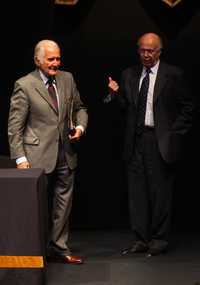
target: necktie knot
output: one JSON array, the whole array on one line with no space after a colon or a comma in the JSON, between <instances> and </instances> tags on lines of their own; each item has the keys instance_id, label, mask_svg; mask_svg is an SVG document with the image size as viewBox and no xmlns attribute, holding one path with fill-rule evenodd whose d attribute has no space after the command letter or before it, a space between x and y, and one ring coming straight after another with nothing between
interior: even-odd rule
<instances>
[{"instance_id":1,"label":"necktie knot","mask_svg":"<svg viewBox=\"0 0 200 285\"><path fill-rule=\"evenodd\" d=\"M146 75L149 75L151 72L151 68L146 68Z\"/></svg>"},{"instance_id":2,"label":"necktie knot","mask_svg":"<svg viewBox=\"0 0 200 285\"><path fill-rule=\"evenodd\" d=\"M56 80L52 77L49 77L47 83L48 85L52 85L55 81Z\"/></svg>"}]
</instances>

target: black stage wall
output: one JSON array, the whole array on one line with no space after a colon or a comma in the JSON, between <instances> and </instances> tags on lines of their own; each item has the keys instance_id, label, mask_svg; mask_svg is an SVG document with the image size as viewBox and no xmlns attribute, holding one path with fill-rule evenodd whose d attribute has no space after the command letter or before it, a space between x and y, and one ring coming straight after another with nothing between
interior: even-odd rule
<instances>
[{"instance_id":1,"label":"black stage wall","mask_svg":"<svg viewBox=\"0 0 200 285\"><path fill-rule=\"evenodd\" d=\"M162 58L170 63L179 65L185 69L197 106L199 102L199 94L198 81L200 66L200 5L197 0L183 1L173 8L171 8L161 0L154 1L144 0L125 0L121 1L111 0L80 0L75 7L55 6L52 1L42 0L31 1L17 1L1 9L1 14L6 16L6 21L1 20L1 27L7 27L2 33L1 47L2 51L1 65L3 72L1 83L0 108L1 108L0 149L2 155L8 155L7 130L7 121L9 102L14 80L33 69L33 47L39 39L48 38L58 41L63 51L63 68L73 72L83 99L88 106L89 114L89 124L86 136L82 140L80 144L80 161L77 173L77 178L72 216L72 226L79 228L104 228L129 227L128 217L126 188L121 157L123 123L118 110L113 107L104 105L101 100L107 92L107 77L112 76L115 80L119 79L121 71L126 67L137 62L136 49L136 40L142 33L152 31L160 34L164 41L164 48ZM185 154L180 165L176 190L174 194L174 201L173 224L175 229L183 229L199 231L200 227L197 223L199 215L200 185L198 164L200 155L199 144L199 118L197 114L193 129L186 143Z\"/></svg>"}]
</instances>

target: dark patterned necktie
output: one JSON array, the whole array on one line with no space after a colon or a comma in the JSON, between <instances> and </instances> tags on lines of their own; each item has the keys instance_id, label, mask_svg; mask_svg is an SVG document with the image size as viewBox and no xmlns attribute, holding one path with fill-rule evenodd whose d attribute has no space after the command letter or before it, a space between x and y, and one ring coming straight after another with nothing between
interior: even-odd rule
<instances>
[{"instance_id":1,"label":"dark patterned necktie","mask_svg":"<svg viewBox=\"0 0 200 285\"><path fill-rule=\"evenodd\" d=\"M53 85L53 78L49 78L48 82L47 80L48 86L48 91L53 103L53 104L57 111L58 113L58 102L55 89Z\"/></svg>"},{"instance_id":2,"label":"dark patterned necktie","mask_svg":"<svg viewBox=\"0 0 200 285\"><path fill-rule=\"evenodd\" d=\"M147 70L146 68L146 74L142 81L141 87L139 93L138 105L137 114L137 133L140 134L142 133L144 127L145 119L146 107L147 101L147 97L149 86L149 75L151 71L152 70L148 68Z\"/></svg>"}]
</instances>

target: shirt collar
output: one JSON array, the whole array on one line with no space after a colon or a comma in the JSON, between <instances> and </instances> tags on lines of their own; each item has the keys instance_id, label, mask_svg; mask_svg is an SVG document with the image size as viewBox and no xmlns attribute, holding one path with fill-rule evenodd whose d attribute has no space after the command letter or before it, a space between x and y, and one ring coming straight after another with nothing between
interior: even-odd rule
<instances>
[{"instance_id":1,"label":"shirt collar","mask_svg":"<svg viewBox=\"0 0 200 285\"><path fill-rule=\"evenodd\" d=\"M156 64L152 67L149 69L151 69L151 73L156 74L157 73L160 62L160 60L158 60ZM146 73L146 69L148 68L144 67L143 66L142 75L145 75Z\"/></svg>"},{"instance_id":2,"label":"shirt collar","mask_svg":"<svg viewBox=\"0 0 200 285\"><path fill-rule=\"evenodd\" d=\"M39 68L39 71L41 78L45 85L46 85L49 79ZM56 80L54 78L53 80L53 84L56 84Z\"/></svg>"},{"instance_id":3,"label":"shirt collar","mask_svg":"<svg viewBox=\"0 0 200 285\"><path fill-rule=\"evenodd\" d=\"M157 73L160 61L159 59L156 64L152 67L151 66L151 71L154 75L155 74Z\"/></svg>"}]
</instances>

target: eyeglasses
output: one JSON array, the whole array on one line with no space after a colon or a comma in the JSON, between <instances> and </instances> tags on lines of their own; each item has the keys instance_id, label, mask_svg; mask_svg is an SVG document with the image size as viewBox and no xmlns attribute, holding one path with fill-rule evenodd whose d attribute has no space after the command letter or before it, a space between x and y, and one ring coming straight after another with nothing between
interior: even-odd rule
<instances>
[{"instance_id":1,"label":"eyeglasses","mask_svg":"<svg viewBox=\"0 0 200 285\"><path fill-rule=\"evenodd\" d=\"M160 51L160 48L154 49L147 49L139 48L138 51L140 54L144 54L147 53L151 55L153 55L155 53Z\"/></svg>"}]
</instances>

